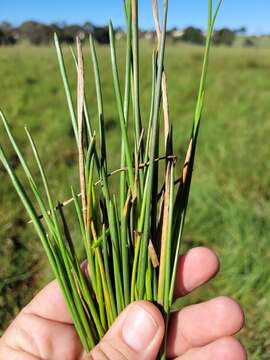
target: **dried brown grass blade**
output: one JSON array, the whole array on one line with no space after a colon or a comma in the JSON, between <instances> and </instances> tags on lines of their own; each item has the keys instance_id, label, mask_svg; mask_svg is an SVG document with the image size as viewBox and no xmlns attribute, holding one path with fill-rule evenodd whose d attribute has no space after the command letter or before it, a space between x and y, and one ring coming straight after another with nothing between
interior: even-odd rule
<instances>
[{"instance_id":1,"label":"dried brown grass blade","mask_svg":"<svg viewBox=\"0 0 270 360\"><path fill-rule=\"evenodd\" d=\"M157 268L159 265L159 261L158 256L155 249L153 244L151 239L149 242L148 250L151 261L154 268Z\"/></svg>"}]
</instances>

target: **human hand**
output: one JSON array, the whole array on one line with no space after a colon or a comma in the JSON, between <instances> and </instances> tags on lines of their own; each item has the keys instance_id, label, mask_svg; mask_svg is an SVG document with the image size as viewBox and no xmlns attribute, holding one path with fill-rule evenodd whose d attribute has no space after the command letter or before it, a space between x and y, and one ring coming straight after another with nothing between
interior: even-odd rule
<instances>
[{"instance_id":1,"label":"human hand","mask_svg":"<svg viewBox=\"0 0 270 360\"><path fill-rule=\"evenodd\" d=\"M158 309L152 304L144 301L140 301L130 304L119 316L102 340L93 350L90 354L85 354L75 330L60 289L55 280L47 286L21 311L0 340L0 360L36 360L40 359L57 360L131 360L156 359L164 334L164 324L162 316ZM246 353L243 346L232 336L242 328L244 321L244 315L239 305L233 300L227 297L219 297L200 304L188 306L171 316L168 341L167 356L172 359L183 360L246 360ZM219 264L217 257L213 252L206 248L199 247L191 250L185 255L180 258L175 289L175 297L183 296L209 280L218 272Z\"/></svg>"}]
</instances>

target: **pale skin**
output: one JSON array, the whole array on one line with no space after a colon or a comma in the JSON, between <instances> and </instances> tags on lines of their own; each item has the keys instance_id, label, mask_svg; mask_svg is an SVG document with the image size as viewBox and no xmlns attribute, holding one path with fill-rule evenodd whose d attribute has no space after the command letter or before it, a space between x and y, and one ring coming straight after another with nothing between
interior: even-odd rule
<instances>
[{"instance_id":1,"label":"pale skin","mask_svg":"<svg viewBox=\"0 0 270 360\"><path fill-rule=\"evenodd\" d=\"M55 280L44 288L19 314L6 331L0 340L0 360L91 360L151 360L156 358L164 333L164 324L163 319L159 311L153 304L143 301L136 302L128 306L119 316L103 339L90 354L85 354L77 336L60 290ZM244 323L244 317L243 312L238 304L230 298L222 296L212 299L203 303L185 307L171 317L167 354L168 358L179 360L247 360L246 350L234 336L242 327ZM219 262L217 256L207 248L199 247L191 250L180 258L174 296L183 296L205 283L215 276L219 269Z\"/></svg>"}]
</instances>

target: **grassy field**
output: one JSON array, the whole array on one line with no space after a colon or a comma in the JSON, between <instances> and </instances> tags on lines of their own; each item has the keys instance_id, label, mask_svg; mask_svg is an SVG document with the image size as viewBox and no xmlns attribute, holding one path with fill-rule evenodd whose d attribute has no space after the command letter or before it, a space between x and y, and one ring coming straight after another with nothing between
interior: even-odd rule
<instances>
[{"instance_id":1,"label":"grassy field","mask_svg":"<svg viewBox=\"0 0 270 360\"><path fill-rule=\"evenodd\" d=\"M212 52L205 114L202 124L190 203L184 241L183 251L193 246L205 245L214 249L221 257L221 272L213 282L183 300L183 304L195 302L222 294L232 296L242 304L246 313L246 326L239 336L247 346L251 360L270 359L270 160L269 136L270 132L270 50L259 49L215 48ZM31 162L31 152L22 128L26 123L38 143L57 198L63 200L69 197L69 185L77 185L76 150L73 143L71 128L55 54L53 48L36 48L20 46L13 48L0 48L0 106L8 116L20 143ZM30 225L5 173L0 166L0 334L19 309L52 277L40 245ZM171 117L174 125L175 149L176 155L182 158L187 144L195 103L202 58L202 48L179 45L168 47L166 60ZM113 91L108 47L98 48L102 63L102 79L106 104L106 122L109 133L110 169L118 168L119 140L119 131ZM151 65L151 46L142 44L141 87L142 116L145 123L149 117ZM91 69L88 65L88 98L93 121L96 122L96 107ZM71 57L66 49L67 56L73 87L75 87L75 75ZM9 151L14 167L21 173L16 157ZM7 146L4 132L0 129L0 142ZM122 57L121 68L124 61L124 50L119 46ZM87 66L90 60L87 52Z\"/></svg>"}]
</instances>

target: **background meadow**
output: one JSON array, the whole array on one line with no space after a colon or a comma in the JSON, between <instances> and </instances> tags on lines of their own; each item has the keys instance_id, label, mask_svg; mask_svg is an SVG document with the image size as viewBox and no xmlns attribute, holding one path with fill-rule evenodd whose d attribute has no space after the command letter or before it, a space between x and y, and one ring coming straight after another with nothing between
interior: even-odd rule
<instances>
[{"instance_id":1,"label":"background meadow","mask_svg":"<svg viewBox=\"0 0 270 360\"><path fill-rule=\"evenodd\" d=\"M269 144L270 122L270 49L258 47L244 48L236 46L231 48L217 46L212 49L205 110L201 130L182 251L199 245L210 246L221 258L221 272L214 281L181 300L180 304L194 303L217 295L230 295L241 303L246 313L246 326L239 336L247 347L252 360L270 359L270 246L270 148ZM15 134L30 163L33 159L23 128L27 124L38 144L57 199L61 201L70 198L70 184L78 188L77 169L77 155L63 89L54 48L49 46L34 47L24 44L13 47L0 47L0 106L9 119ZM0 166L0 334L23 305L27 303L38 290L52 278L46 258L35 234L4 170ZM174 152L182 162L188 140L195 104L202 59L202 47L189 45L168 43L166 58L170 112L174 128ZM109 133L108 153L110 170L118 167L120 152L120 139L110 65L109 48L105 46L98 46L98 55L101 60L102 80L104 87L106 126ZM151 43L143 41L141 47L141 88L142 116L145 124L149 116L151 84ZM85 46L87 97L93 122L96 122L96 103L89 49ZM68 47L63 47L74 91L76 87L74 65ZM2 129L0 129L0 141L6 146L14 168L21 174L17 159L12 152ZM118 41L119 67L124 67L124 43ZM81 238L77 235L77 247ZM74 224L74 235L78 230ZM115 179L111 179L113 188Z\"/></svg>"}]
</instances>

